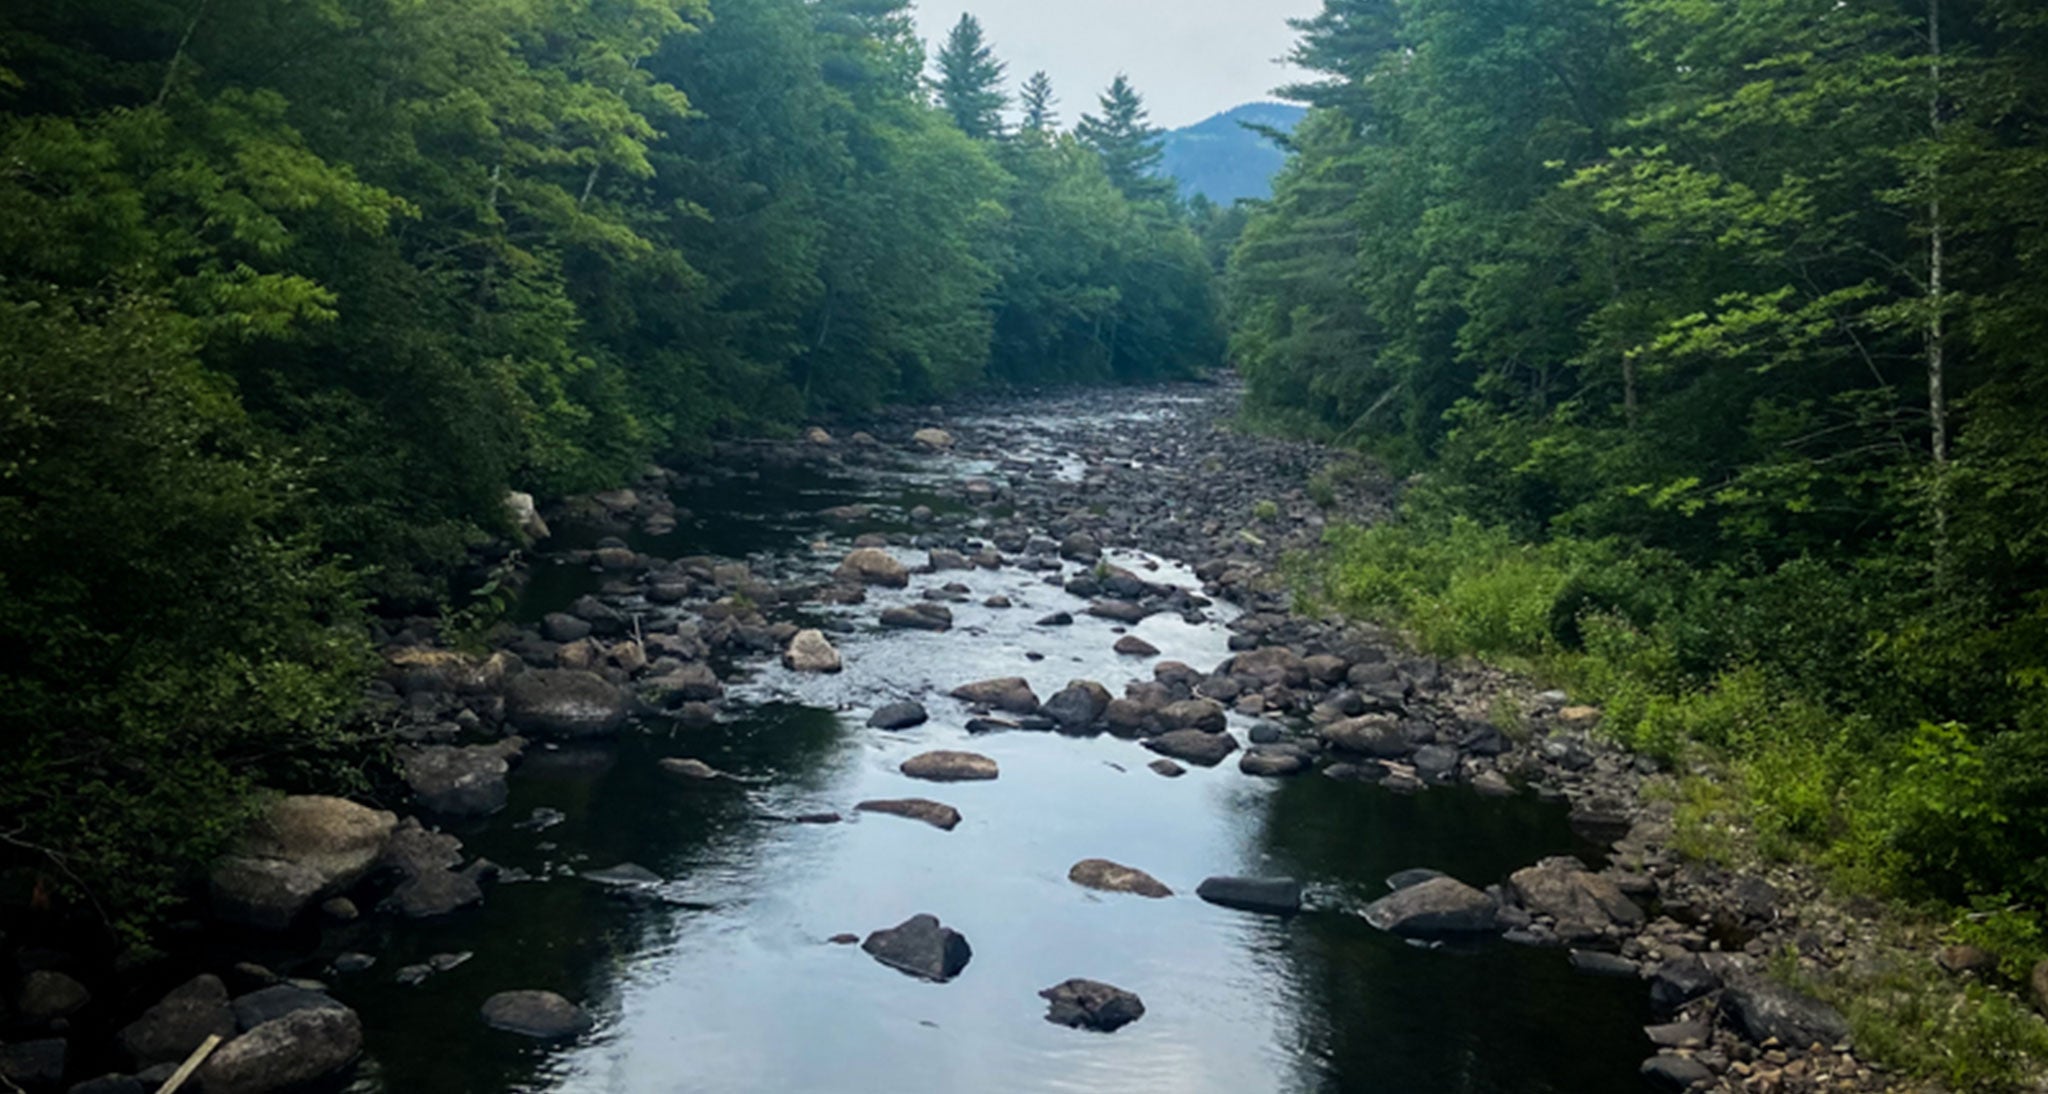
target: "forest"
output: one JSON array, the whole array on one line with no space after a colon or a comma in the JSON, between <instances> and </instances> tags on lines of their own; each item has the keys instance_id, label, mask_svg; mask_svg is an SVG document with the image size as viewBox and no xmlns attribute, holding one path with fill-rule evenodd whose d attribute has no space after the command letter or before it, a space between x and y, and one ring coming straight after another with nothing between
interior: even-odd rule
<instances>
[{"instance_id":1,"label":"forest","mask_svg":"<svg viewBox=\"0 0 2048 1094\"><path fill-rule=\"evenodd\" d=\"M1857 890L1931 902L2021 976L2048 943L2048 470L2048 296L2041 291L2048 222L2048 10L2029 0L1738 0L1330 1L1302 30L1296 60L1319 77L1288 92L1311 105L1270 203L1255 212L1230 262L1231 350L1264 425L1343 439L1415 477L1401 522L1335 535L1317 588L1345 608L1402 622L1433 649L1535 665L1606 708L1608 729L1678 765L1723 764L1727 778L1689 782L1679 818L1698 855L1814 855Z\"/></svg>"},{"instance_id":2,"label":"forest","mask_svg":"<svg viewBox=\"0 0 2048 1094\"><path fill-rule=\"evenodd\" d=\"M1069 128L1042 73L1018 89L969 16L929 62L902 0L621 0L607 3L198 0L32 0L0 10L0 563L1 856L94 901L108 921L140 932L244 817L251 785L334 788L361 764L345 725L369 670L371 618L434 610L466 595L476 549L509 533L508 489L554 497L621 484L653 459L700 450L713 437L777 431L990 386L1185 377L1220 360L1224 338L1211 255L1155 166L1159 143L1138 92L1121 78Z\"/></svg>"}]
</instances>

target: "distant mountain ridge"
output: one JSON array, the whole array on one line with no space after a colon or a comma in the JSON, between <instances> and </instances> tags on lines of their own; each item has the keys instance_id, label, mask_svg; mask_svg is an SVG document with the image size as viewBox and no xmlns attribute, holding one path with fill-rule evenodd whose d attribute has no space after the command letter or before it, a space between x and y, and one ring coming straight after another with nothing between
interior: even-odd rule
<instances>
[{"instance_id":1,"label":"distant mountain ridge","mask_svg":"<svg viewBox=\"0 0 2048 1094\"><path fill-rule=\"evenodd\" d=\"M1222 206L1242 198L1268 198L1273 177L1285 162L1285 153L1269 140L1239 123L1262 126L1290 134L1306 112L1303 107L1276 102L1254 102L1234 107L1188 127L1165 133L1160 174L1176 179L1184 197L1199 193Z\"/></svg>"}]
</instances>

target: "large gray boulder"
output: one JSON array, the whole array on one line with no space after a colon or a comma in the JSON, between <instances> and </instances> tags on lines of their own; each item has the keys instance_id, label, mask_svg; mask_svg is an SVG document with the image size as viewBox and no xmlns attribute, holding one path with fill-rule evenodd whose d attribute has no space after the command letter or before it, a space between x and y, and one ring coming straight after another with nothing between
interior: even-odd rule
<instances>
[{"instance_id":1,"label":"large gray boulder","mask_svg":"<svg viewBox=\"0 0 2048 1094\"><path fill-rule=\"evenodd\" d=\"M116 1034L116 1044L139 1069L182 1060L210 1036L232 1037L238 1030L224 983L216 976L205 974L194 978L172 991Z\"/></svg>"},{"instance_id":2,"label":"large gray boulder","mask_svg":"<svg viewBox=\"0 0 2048 1094\"><path fill-rule=\"evenodd\" d=\"M627 697L621 689L591 671L565 669L527 671L509 679L504 690L506 718L520 731L544 737L577 738L600 736L617 731L627 716Z\"/></svg>"},{"instance_id":3,"label":"large gray boulder","mask_svg":"<svg viewBox=\"0 0 2048 1094\"><path fill-rule=\"evenodd\" d=\"M318 1009L346 1009L342 1003L327 994L290 984L275 984L235 998L230 1005L238 1029L247 1032L262 1024L301 1010Z\"/></svg>"},{"instance_id":4,"label":"large gray boulder","mask_svg":"<svg viewBox=\"0 0 2048 1094\"><path fill-rule=\"evenodd\" d=\"M1451 877L1435 877L1401 888L1371 903L1364 911L1364 918L1375 927L1399 935L1415 937L1486 933L1497 930L1497 904L1493 897Z\"/></svg>"},{"instance_id":5,"label":"large gray boulder","mask_svg":"<svg viewBox=\"0 0 2048 1094\"><path fill-rule=\"evenodd\" d=\"M1136 994L1099 981L1073 978L1038 993L1048 1001L1047 1020L1056 1024L1102 1032L1112 1032L1142 1017L1145 1012L1144 1004Z\"/></svg>"},{"instance_id":6,"label":"large gray boulder","mask_svg":"<svg viewBox=\"0 0 2048 1094\"><path fill-rule=\"evenodd\" d=\"M420 806L430 811L450 816L483 816L503 809L508 795L507 776L511 761L521 756L525 740L515 737L487 745L461 746L431 746L409 750L400 754L400 772Z\"/></svg>"},{"instance_id":7,"label":"large gray boulder","mask_svg":"<svg viewBox=\"0 0 2048 1094\"><path fill-rule=\"evenodd\" d=\"M928 720L929 714L921 704L915 701L907 700L888 704L876 710L867 721L867 726L888 730L894 730L910 728L923 724Z\"/></svg>"},{"instance_id":8,"label":"large gray boulder","mask_svg":"<svg viewBox=\"0 0 2048 1094\"><path fill-rule=\"evenodd\" d=\"M1567 939L1598 937L1615 930L1639 928L1645 921L1644 913L1610 879L1590 872L1575 858L1558 855L1511 874L1507 888L1519 903L1532 914L1548 916L1555 921L1558 934Z\"/></svg>"},{"instance_id":9,"label":"large gray boulder","mask_svg":"<svg viewBox=\"0 0 2048 1094\"><path fill-rule=\"evenodd\" d=\"M1751 1041L1759 1044L1773 1038L1790 1048L1805 1049L1816 1043L1829 1047L1848 1041L1851 1036L1851 1026L1839 1010L1819 1000L1774 982L1755 980L1732 985L1722 996L1722 1011Z\"/></svg>"},{"instance_id":10,"label":"large gray boulder","mask_svg":"<svg viewBox=\"0 0 2048 1094\"><path fill-rule=\"evenodd\" d=\"M1094 681L1075 680L1045 701L1040 712L1056 721L1061 729L1070 733L1088 729L1100 721L1112 697L1104 686Z\"/></svg>"},{"instance_id":11,"label":"large gray boulder","mask_svg":"<svg viewBox=\"0 0 2048 1094\"><path fill-rule=\"evenodd\" d=\"M965 937L952 929L944 927L935 916L920 913L894 927L874 931L862 942L862 948L879 962L908 974L943 983L958 975L971 959L972 951Z\"/></svg>"},{"instance_id":12,"label":"large gray boulder","mask_svg":"<svg viewBox=\"0 0 2048 1094\"><path fill-rule=\"evenodd\" d=\"M300 1009L263 1023L224 1044L209 1057L198 1073L205 1094L262 1094L301 1086L340 1072L358 1057L364 1040L358 1015L345 1007Z\"/></svg>"},{"instance_id":13,"label":"large gray boulder","mask_svg":"<svg viewBox=\"0 0 2048 1094\"><path fill-rule=\"evenodd\" d=\"M210 878L213 911L222 921L272 930L286 929L308 905L346 890L364 877L379 858L398 821L393 814L367 808L342 799L322 796L287 796L274 801L229 854L217 863Z\"/></svg>"}]
</instances>

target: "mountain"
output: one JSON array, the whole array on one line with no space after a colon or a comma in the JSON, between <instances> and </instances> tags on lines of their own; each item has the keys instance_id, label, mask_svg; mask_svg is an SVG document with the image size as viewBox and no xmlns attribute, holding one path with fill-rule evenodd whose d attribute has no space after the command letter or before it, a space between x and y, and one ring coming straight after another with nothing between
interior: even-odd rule
<instances>
[{"instance_id":1,"label":"mountain","mask_svg":"<svg viewBox=\"0 0 2048 1094\"><path fill-rule=\"evenodd\" d=\"M1285 153L1266 138L1239 123L1261 125L1285 133L1291 132L1306 111L1302 107L1274 102L1257 102L1238 106L1188 127L1165 133L1160 173L1178 180L1183 195L1201 194L1225 207L1242 197L1264 198L1270 195L1271 179L1285 161Z\"/></svg>"}]
</instances>

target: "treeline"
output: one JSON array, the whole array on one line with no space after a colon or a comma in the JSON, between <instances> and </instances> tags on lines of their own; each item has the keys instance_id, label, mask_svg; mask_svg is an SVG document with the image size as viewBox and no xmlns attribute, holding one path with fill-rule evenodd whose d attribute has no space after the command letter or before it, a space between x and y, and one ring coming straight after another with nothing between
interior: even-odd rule
<instances>
[{"instance_id":1,"label":"treeline","mask_svg":"<svg viewBox=\"0 0 2048 1094\"><path fill-rule=\"evenodd\" d=\"M200 0L28 0L0 9L0 669L0 857L106 901L117 918L158 899L223 834L252 778L303 782L353 698L366 648L361 610L431 610L477 543L507 530L507 489L557 495L603 487L717 434L769 429L988 384L1128 380L1189 374L1217 363L1223 345L1211 264L1175 200L1149 173L1158 145L1138 95L1121 79L1074 131L1062 131L1044 77L1029 82L1022 127L1005 124L1006 74L966 18L939 55L934 77L902 0L608 0L604 3Z\"/></svg>"},{"instance_id":2,"label":"treeline","mask_svg":"<svg viewBox=\"0 0 2048 1094\"><path fill-rule=\"evenodd\" d=\"M1291 92L1312 105L1272 201L1253 216L1232 261L1233 349L1261 415L1354 441L1425 477L1405 525L1345 540L1335 586L1357 606L1401 614L1449 647L1543 656L1610 701L1609 723L1668 753L1705 741L1735 761L1748 822L1771 847L1800 842L1893 891L2038 913L2048 895L2048 295L2042 292L2048 224L2048 11L2032 0L1745 0L1731 4L1681 0L1329 0L1301 29L1297 59L1321 78Z\"/></svg>"}]
</instances>

